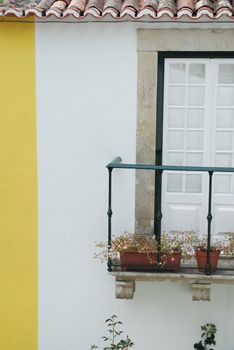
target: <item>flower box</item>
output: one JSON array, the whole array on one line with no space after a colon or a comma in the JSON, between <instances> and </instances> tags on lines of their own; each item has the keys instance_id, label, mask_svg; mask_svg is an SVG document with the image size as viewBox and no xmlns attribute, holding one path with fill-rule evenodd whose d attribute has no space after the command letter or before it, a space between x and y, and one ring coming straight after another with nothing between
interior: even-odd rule
<instances>
[{"instance_id":1,"label":"flower box","mask_svg":"<svg viewBox=\"0 0 234 350\"><path fill-rule=\"evenodd\" d=\"M158 264L157 257L156 253L152 253L148 252L149 253L128 252L124 252L120 254L120 262L122 270L141 270L170 271L177 272L180 270L181 256L181 252L174 252L170 253L166 252L161 252L161 260Z\"/></svg>"}]
</instances>

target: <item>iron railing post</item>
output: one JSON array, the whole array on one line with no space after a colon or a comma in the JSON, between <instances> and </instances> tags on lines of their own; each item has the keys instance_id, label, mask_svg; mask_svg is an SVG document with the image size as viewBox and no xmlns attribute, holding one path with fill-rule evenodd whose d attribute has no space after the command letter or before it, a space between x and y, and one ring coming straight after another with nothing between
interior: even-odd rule
<instances>
[{"instance_id":1,"label":"iron railing post","mask_svg":"<svg viewBox=\"0 0 234 350\"><path fill-rule=\"evenodd\" d=\"M108 188L108 209L107 213L108 217L108 252L107 265L108 271L112 271L112 260L110 254L111 249L112 233L112 217L113 213L112 208L112 172L113 168L117 165L122 161L121 157L118 157L114 158L112 162L111 162L107 165L109 177Z\"/></svg>"},{"instance_id":2,"label":"iron railing post","mask_svg":"<svg viewBox=\"0 0 234 350\"><path fill-rule=\"evenodd\" d=\"M112 172L113 168L109 167L108 168L109 175L108 192L108 209L107 213L108 217L108 256L107 265L108 271L112 271L112 261L110 255L111 244L112 236L112 213L113 215L112 208Z\"/></svg>"},{"instance_id":3,"label":"iron railing post","mask_svg":"<svg viewBox=\"0 0 234 350\"><path fill-rule=\"evenodd\" d=\"M155 238L157 242L158 247L157 256L157 262L159 263L161 259L160 249L161 243L161 225L162 217L163 217L161 208L162 200L162 196L161 198L162 192L161 190L162 186L162 174L163 172L164 171L160 170L155 172L155 198L158 198L155 202L154 213L154 232Z\"/></svg>"},{"instance_id":4,"label":"iron railing post","mask_svg":"<svg viewBox=\"0 0 234 350\"><path fill-rule=\"evenodd\" d=\"M208 224L207 239L207 259L206 270L206 274L209 275L211 274L210 261L211 240L211 231L212 213L212 183L213 171L209 171L209 192L208 207L208 211L207 220Z\"/></svg>"}]
</instances>

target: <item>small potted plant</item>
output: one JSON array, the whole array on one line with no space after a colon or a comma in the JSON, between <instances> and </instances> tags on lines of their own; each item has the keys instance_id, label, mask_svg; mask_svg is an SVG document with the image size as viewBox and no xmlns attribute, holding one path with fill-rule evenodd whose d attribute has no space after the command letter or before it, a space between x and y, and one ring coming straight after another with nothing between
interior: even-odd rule
<instances>
[{"instance_id":1,"label":"small potted plant","mask_svg":"<svg viewBox=\"0 0 234 350\"><path fill-rule=\"evenodd\" d=\"M117 329L119 325L122 325L122 322L118 320L116 315L113 315L104 322L107 324L108 330L108 334L107 336L103 336L102 338L105 343L103 350L129 350L134 344L127 334L126 338L122 338L123 331ZM90 350L94 349L98 349L100 348L96 345L95 344L91 345ZM118 339L121 338L123 339Z\"/></svg>"},{"instance_id":2,"label":"small potted plant","mask_svg":"<svg viewBox=\"0 0 234 350\"><path fill-rule=\"evenodd\" d=\"M119 256L120 264L122 270L160 270L160 269L178 272L180 268L181 256L186 259L189 254L188 249L188 243L191 239L189 235L185 233L181 234L169 234L163 233L161 236L161 242L159 246L154 237L155 236L132 234L125 232L111 241L111 248L109 253L113 263L116 259L116 256ZM102 243L98 243L97 246L105 249L99 254L95 255L102 260L108 257L106 249L107 245Z\"/></svg>"},{"instance_id":3,"label":"small potted plant","mask_svg":"<svg viewBox=\"0 0 234 350\"><path fill-rule=\"evenodd\" d=\"M195 249L195 254L197 261L198 270L201 272L205 272L206 271L207 259L207 253L208 255L207 246L207 238L204 236L196 238L194 249ZM215 272L217 268L219 257L221 252L224 248L224 242L220 240L213 240L211 241L210 252L210 270L211 272Z\"/></svg>"},{"instance_id":4,"label":"small potted plant","mask_svg":"<svg viewBox=\"0 0 234 350\"><path fill-rule=\"evenodd\" d=\"M217 331L217 330L215 325L211 323L206 323L205 325L201 326L202 333L201 338L201 340L197 343L194 344L194 349L199 350L212 350L214 349L210 346L216 346L215 335Z\"/></svg>"},{"instance_id":5,"label":"small potted plant","mask_svg":"<svg viewBox=\"0 0 234 350\"><path fill-rule=\"evenodd\" d=\"M153 268L156 264L157 260L156 256L157 248L157 243L153 236L145 235L131 234L126 232L120 235L113 240L111 244L111 255L115 254L119 254L120 258L120 264L122 270L131 269L140 269Z\"/></svg>"}]
</instances>

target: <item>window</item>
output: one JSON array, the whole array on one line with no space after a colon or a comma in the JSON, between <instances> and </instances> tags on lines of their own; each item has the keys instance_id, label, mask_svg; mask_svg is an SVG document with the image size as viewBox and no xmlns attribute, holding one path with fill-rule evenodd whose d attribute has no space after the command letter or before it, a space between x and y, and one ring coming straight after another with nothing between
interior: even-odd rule
<instances>
[{"instance_id":1,"label":"window","mask_svg":"<svg viewBox=\"0 0 234 350\"><path fill-rule=\"evenodd\" d=\"M200 53L178 54L185 57L171 57L167 58L167 54L163 54L159 64L163 64L163 73L159 81L163 86L163 94L160 101L158 126L161 122L161 128L157 128L158 154L158 160L167 165L215 166L224 167L234 167L234 58L219 58L210 53ZM207 228L206 218L207 214L208 183L208 174L198 173L170 173L163 175L162 190L162 210L163 214L162 229L166 231L197 230L201 232L206 232ZM213 233L219 235L228 231L233 231L234 199L234 176L230 174L218 174L214 176L213 199ZM173 56L173 52L168 55Z\"/></svg>"},{"instance_id":2,"label":"window","mask_svg":"<svg viewBox=\"0 0 234 350\"><path fill-rule=\"evenodd\" d=\"M196 30L179 28L175 29L139 29L137 33L138 77L137 120L137 136L136 159L137 163L155 163L155 150L157 150L156 157L159 164L162 160L162 152L164 84L164 71L165 61L171 59L192 60L223 60L225 61L234 59L234 52L233 29L227 29L225 30L201 29L197 26ZM161 201L161 187L154 184L154 174L146 174L142 172L137 172L136 177L136 231L145 233L153 232L154 217L160 214L156 203ZM233 199L232 195L218 195L220 200L226 196L225 201L226 207L222 206L223 216L222 222L217 222L216 212L218 208L215 204L212 209L213 213L212 230L218 225L222 231L227 230L226 223L225 214L229 215L231 206L233 205ZM187 193L199 198L200 194L193 191L199 187L199 177L196 178L188 177L187 190L192 191ZM217 162L221 161L226 164L228 164L230 157L222 154L228 150L217 149ZM195 80L201 77L200 67L194 66L189 69ZM197 148L194 153L187 156L189 162L201 162ZM206 215L207 217L207 206L206 213L199 213L204 226L202 227L200 221L200 231L207 230ZM179 123L179 116L175 116L171 123L171 127L177 127L175 123ZM189 125L194 129L193 120L193 111L190 111ZM219 119L220 124L221 123L231 117L226 116ZM222 185L213 183L218 191ZM223 71L222 75L229 75L229 73ZM219 133L217 137L223 137L222 133ZM166 214L162 212L164 222ZM226 180L224 185L228 186L228 180ZM190 220L189 229L193 227ZM193 81L191 84L200 84ZM200 134L192 134L194 137ZM190 148L194 140L191 140ZM200 121L196 120L197 123L201 122L201 116ZM223 126L219 124L220 129ZM169 192L175 195L175 192ZM226 67L225 70L231 69Z\"/></svg>"}]
</instances>

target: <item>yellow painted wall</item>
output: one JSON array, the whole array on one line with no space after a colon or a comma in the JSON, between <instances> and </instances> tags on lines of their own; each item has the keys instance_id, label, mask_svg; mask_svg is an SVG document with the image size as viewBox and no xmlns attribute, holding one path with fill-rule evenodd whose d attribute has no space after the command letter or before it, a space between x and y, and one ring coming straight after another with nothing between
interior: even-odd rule
<instances>
[{"instance_id":1,"label":"yellow painted wall","mask_svg":"<svg viewBox=\"0 0 234 350\"><path fill-rule=\"evenodd\" d=\"M13 23L0 22L0 158L0 350L32 350L37 349L37 178L36 155L36 118L35 85L35 58L34 35L34 23Z\"/></svg>"}]
</instances>

